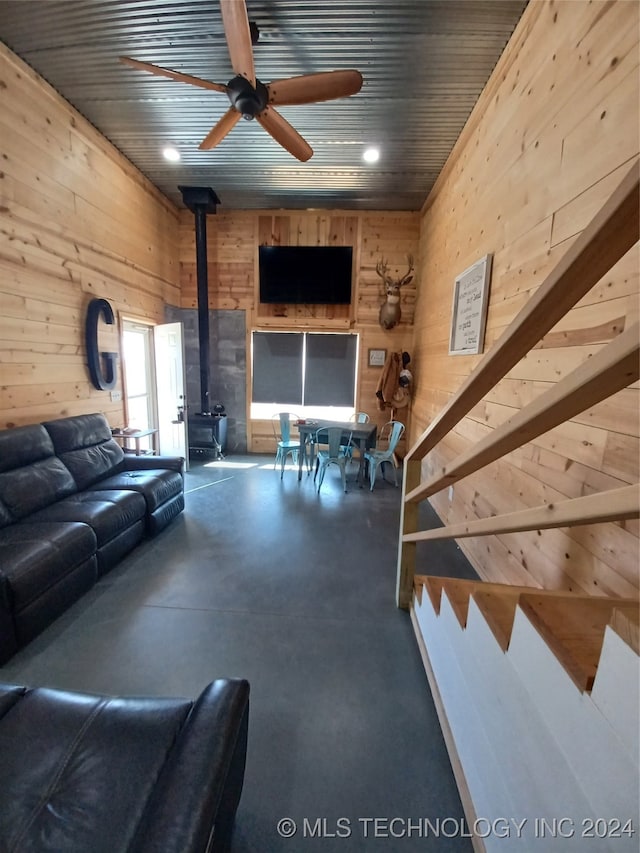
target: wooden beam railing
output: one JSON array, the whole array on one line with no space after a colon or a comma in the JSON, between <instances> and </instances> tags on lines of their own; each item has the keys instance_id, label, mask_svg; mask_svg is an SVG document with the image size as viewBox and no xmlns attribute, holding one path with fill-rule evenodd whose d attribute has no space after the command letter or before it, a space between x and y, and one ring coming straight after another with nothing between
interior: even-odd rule
<instances>
[{"instance_id":1,"label":"wooden beam railing","mask_svg":"<svg viewBox=\"0 0 640 853\"><path fill-rule=\"evenodd\" d=\"M509 513L412 533L403 535L404 542L428 541L449 538L460 538L572 526L600 523L621 520L640 518L640 490L638 486L632 485L599 493Z\"/></svg>"},{"instance_id":2,"label":"wooden beam railing","mask_svg":"<svg viewBox=\"0 0 640 853\"><path fill-rule=\"evenodd\" d=\"M636 161L621 183L495 344L405 456L398 556L396 596L398 607L410 607L415 570L418 518L418 504L437 492L513 450L630 384L638 379L638 325L633 325L573 372L427 481L421 484L421 461L552 327L579 301L638 240L640 235L640 181Z\"/></svg>"},{"instance_id":3,"label":"wooden beam railing","mask_svg":"<svg viewBox=\"0 0 640 853\"><path fill-rule=\"evenodd\" d=\"M636 162L619 186L540 286L534 295L518 314L445 407L436 417L408 453L406 459L422 459L506 374L611 268L637 242L640 229L640 181Z\"/></svg>"},{"instance_id":4,"label":"wooden beam railing","mask_svg":"<svg viewBox=\"0 0 640 853\"><path fill-rule=\"evenodd\" d=\"M487 465L631 384L640 377L640 327L635 323L593 356L477 443L468 451L460 455L429 480L406 494L406 502L419 502Z\"/></svg>"}]
</instances>

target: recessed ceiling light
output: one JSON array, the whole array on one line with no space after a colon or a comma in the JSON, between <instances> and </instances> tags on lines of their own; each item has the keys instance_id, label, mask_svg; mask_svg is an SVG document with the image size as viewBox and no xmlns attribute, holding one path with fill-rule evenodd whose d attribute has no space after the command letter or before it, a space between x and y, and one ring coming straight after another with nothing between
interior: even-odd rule
<instances>
[{"instance_id":1,"label":"recessed ceiling light","mask_svg":"<svg viewBox=\"0 0 640 853\"><path fill-rule=\"evenodd\" d=\"M374 163L378 161L380 154L379 149L371 147L364 151L363 156L364 161L370 163Z\"/></svg>"},{"instance_id":2,"label":"recessed ceiling light","mask_svg":"<svg viewBox=\"0 0 640 853\"><path fill-rule=\"evenodd\" d=\"M175 147L168 146L163 149L163 155L165 159L171 162L178 162L180 159L180 153Z\"/></svg>"}]
</instances>

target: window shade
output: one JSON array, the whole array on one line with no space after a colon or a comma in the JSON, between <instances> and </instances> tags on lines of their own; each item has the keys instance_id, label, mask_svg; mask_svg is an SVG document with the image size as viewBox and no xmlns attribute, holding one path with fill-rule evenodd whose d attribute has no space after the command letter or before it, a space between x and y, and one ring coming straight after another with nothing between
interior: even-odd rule
<instances>
[{"instance_id":1,"label":"window shade","mask_svg":"<svg viewBox=\"0 0 640 853\"><path fill-rule=\"evenodd\" d=\"M258 403L272 403L300 405L302 400L303 364L303 335L298 333L269 333L253 332L253 384L252 401Z\"/></svg>"},{"instance_id":2,"label":"window shade","mask_svg":"<svg viewBox=\"0 0 640 853\"><path fill-rule=\"evenodd\" d=\"M289 405L352 407L355 401L355 377L358 336L351 334L287 333L265 332L253 332L253 383L252 402Z\"/></svg>"},{"instance_id":3,"label":"window shade","mask_svg":"<svg viewBox=\"0 0 640 853\"><path fill-rule=\"evenodd\" d=\"M350 407L354 405L355 395L356 336L347 334L316 334L308 333L307 337L304 391L303 405L332 406Z\"/></svg>"}]
</instances>

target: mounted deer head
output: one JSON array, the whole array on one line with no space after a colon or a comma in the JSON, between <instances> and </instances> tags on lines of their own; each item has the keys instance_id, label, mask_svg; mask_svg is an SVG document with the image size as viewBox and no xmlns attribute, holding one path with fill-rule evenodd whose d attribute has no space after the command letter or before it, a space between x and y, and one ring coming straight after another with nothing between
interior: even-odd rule
<instances>
[{"instance_id":1,"label":"mounted deer head","mask_svg":"<svg viewBox=\"0 0 640 853\"><path fill-rule=\"evenodd\" d=\"M408 268L407 273L399 279L392 279L388 272L388 265L383 259L376 264L376 272L382 278L385 285L386 293L386 301L382 304L379 314L379 323L383 329L389 330L394 327L399 321L401 317L400 296L400 289L403 285L411 282L413 278L412 274L414 269L413 256L407 254Z\"/></svg>"}]
</instances>

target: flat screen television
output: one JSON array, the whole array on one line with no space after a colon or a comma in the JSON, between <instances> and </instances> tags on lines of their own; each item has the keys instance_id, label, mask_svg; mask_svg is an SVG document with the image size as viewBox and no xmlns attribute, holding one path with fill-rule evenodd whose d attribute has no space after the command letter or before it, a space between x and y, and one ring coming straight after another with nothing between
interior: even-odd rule
<instances>
[{"instance_id":1,"label":"flat screen television","mask_svg":"<svg viewBox=\"0 0 640 853\"><path fill-rule=\"evenodd\" d=\"M259 246L259 282L260 302L275 304L349 304L351 300L352 272L352 247L286 246Z\"/></svg>"}]
</instances>

